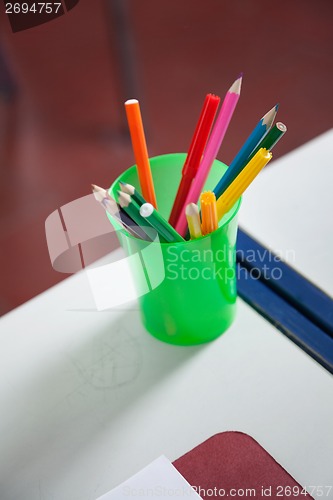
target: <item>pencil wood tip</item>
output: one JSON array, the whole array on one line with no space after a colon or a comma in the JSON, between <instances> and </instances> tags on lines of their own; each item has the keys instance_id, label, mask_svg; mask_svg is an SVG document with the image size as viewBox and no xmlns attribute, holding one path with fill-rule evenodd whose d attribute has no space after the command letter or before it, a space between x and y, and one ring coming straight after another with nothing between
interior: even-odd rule
<instances>
[{"instance_id":1,"label":"pencil wood tip","mask_svg":"<svg viewBox=\"0 0 333 500\"><path fill-rule=\"evenodd\" d=\"M126 199L130 198L128 194L123 192L124 191L118 190L117 189L117 194L119 198Z\"/></svg>"},{"instance_id":2,"label":"pencil wood tip","mask_svg":"<svg viewBox=\"0 0 333 500\"><path fill-rule=\"evenodd\" d=\"M128 207L128 206L131 202L131 197L127 194L123 192L120 190L118 190L117 193L118 201L121 207Z\"/></svg>"},{"instance_id":3,"label":"pencil wood tip","mask_svg":"<svg viewBox=\"0 0 333 500\"><path fill-rule=\"evenodd\" d=\"M108 197L108 194L106 190L96 185L92 184L91 185L93 193L93 194L96 200L100 202L103 202L104 199Z\"/></svg>"},{"instance_id":4,"label":"pencil wood tip","mask_svg":"<svg viewBox=\"0 0 333 500\"><path fill-rule=\"evenodd\" d=\"M272 125L274 121L276 114L277 114L278 104L274 106L263 116L262 120L262 124L267 126L267 128L270 128Z\"/></svg>"},{"instance_id":5,"label":"pencil wood tip","mask_svg":"<svg viewBox=\"0 0 333 500\"><path fill-rule=\"evenodd\" d=\"M122 192L123 192L129 195L133 195L135 192L135 188L131 185L122 181L119 181L120 187Z\"/></svg>"},{"instance_id":6,"label":"pencil wood tip","mask_svg":"<svg viewBox=\"0 0 333 500\"><path fill-rule=\"evenodd\" d=\"M231 93L240 94L242 81L242 73L234 82L231 87L230 87L228 92Z\"/></svg>"}]
</instances>

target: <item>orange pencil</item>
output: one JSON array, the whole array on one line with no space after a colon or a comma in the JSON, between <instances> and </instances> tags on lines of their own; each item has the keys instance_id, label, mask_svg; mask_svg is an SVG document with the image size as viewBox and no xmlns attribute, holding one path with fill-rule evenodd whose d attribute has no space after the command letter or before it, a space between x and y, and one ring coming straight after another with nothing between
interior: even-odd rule
<instances>
[{"instance_id":1,"label":"orange pencil","mask_svg":"<svg viewBox=\"0 0 333 500\"><path fill-rule=\"evenodd\" d=\"M137 99L130 99L125 102L125 108L129 127L134 154L143 198L157 208L156 198L147 149L142 120L139 103Z\"/></svg>"},{"instance_id":2,"label":"orange pencil","mask_svg":"<svg viewBox=\"0 0 333 500\"><path fill-rule=\"evenodd\" d=\"M202 223L201 226L202 234L206 235L214 231L218 228L218 222L217 211L216 198L214 193L210 191L205 192L200 195L201 212Z\"/></svg>"}]
</instances>

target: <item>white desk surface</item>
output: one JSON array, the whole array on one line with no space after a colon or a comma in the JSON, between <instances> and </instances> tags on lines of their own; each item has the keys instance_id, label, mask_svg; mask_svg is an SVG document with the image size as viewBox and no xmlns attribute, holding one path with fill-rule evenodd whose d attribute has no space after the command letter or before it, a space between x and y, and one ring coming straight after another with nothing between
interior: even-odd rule
<instances>
[{"instance_id":1,"label":"white desk surface","mask_svg":"<svg viewBox=\"0 0 333 500\"><path fill-rule=\"evenodd\" d=\"M333 377L324 369L239 299L237 319L230 329L213 343L197 347L176 347L159 342L145 332L141 326L136 304L106 312L95 312L90 302L86 274L78 273L0 319L0 335L0 496L1 500L93 500L118 484L163 453L172 461L216 433L233 429L251 434L303 486L328 486L333 484ZM333 498L333 490L324 498Z\"/></svg>"},{"instance_id":2,"label":"white desk surface","mask_svg":"<svg viewBox=\"0 0 333 500\"><path fill-rule=\"evenodd\" d=\"M260 174L244 194L239 219L240 226L266 247L276 251L292 266L333 298L333 267L332 263L333 249L333 129L325 133L277 160L273 160Z\"/></svg>"}]
</instances>

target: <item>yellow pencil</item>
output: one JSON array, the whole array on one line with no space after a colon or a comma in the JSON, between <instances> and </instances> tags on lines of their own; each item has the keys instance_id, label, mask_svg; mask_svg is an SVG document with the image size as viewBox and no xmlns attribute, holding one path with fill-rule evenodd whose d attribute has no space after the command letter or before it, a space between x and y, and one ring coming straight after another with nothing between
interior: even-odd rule
<instances>
[{"instance_id":1,"label":"yellow pencil","mask_svg":"<svg viewBox=\"0 0 333 500\"><path fill-rule=\"evenodd\" d=\"M191 239L195 239L200 237L201 236L202 236L201 228L201 224L198 206L194 203L191 203L187 205L185 213L188 224L190 236Z\"/></svg>"},{"instance_id":2,"label":"yellow pencil","mask_svg":"<svg viewBox=\"0 0 333 500\"><path fill-rule=\"evenodd\" d=\"M262 169L272 158L272 153L265 148L261 148L249 162L245 167L225 191L217 200L217 215L219 220L228 212Z\"/></svg>"},{"instance_id":3,"label":"yellow pencil","mask_svg":"<svg viewBox=\"0 0 333 500\"><path fill-rule=\"evenodd\" d=\"M152 175L150 167L145 136L143 126L139 103L137 99L130 99L125 102L125 108L130 132L135 159L136 161L139 180L143 197L146 201L150 203L157 209L157 205Z\"/></svg>"},{"instance_id":4,"label":"yellow pencil","mask_svg":"<svg viewBox=\"0 0 333 500\"><path fill-rule=\"evenodd\" d=\"M200 196L201 214L202 222L201 226L202 234L206 235L214 231L218 228L217 207L215 194L211 191L208 191L201 194Z\"/></svg>"}]
</instances>

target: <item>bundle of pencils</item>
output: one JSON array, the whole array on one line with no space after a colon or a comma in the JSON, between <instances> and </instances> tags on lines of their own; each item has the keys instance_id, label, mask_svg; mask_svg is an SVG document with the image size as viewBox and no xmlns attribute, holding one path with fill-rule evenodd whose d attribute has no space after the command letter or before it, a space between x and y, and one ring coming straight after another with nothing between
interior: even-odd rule
<instances>
[{"instance_id":1,"label":"bundle of pencils","mask_svg":"<svg viewBox=\"0 0 333 500\"><path fill-rule=\"evenodd\" d=\"M154 242L154 234L158 235L159 241L163 243L184 242L188 235L192 240L214 232L225 214L230 210L250 184L272 157L271 151L287 130L286 126L281 121L273 125L278 109L278 103L260 119L215 187L208 191L202 192L212 165L219 151L240 96L242 80L242 73L230 87L217 114L220 98L213 94L207 94L201 111L181 174L181 179L168 221L158 212L157 203L139 103L136 99L126 101L125 106L137 170L141 193L133 186L120 181L116 202L106 190L93 185L93 191L96 198L101 204L132 236ZM201 212L197 204L200 200Z\"/></svg>"}]
</instances>

